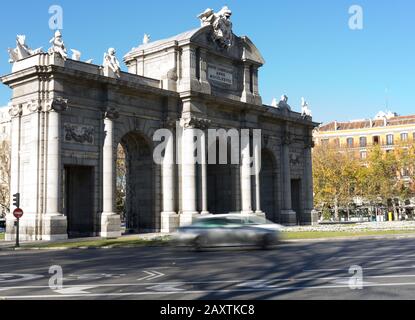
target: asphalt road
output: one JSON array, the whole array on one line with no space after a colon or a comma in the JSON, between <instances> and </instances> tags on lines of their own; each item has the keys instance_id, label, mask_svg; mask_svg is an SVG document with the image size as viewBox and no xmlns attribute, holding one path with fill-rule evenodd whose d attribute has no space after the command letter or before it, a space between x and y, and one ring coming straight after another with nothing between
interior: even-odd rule
<instances>
[{"instance_id":1,"label":"asphalt road","mask_svg":"<svg viewBox=\"0 0 415 320\"><path fill-rule=\"evenodd\" d=\"M161 248L138 248L83 250L0 252L0 299L102 299L173 300L194 299L243 300L258 299L263 300L274 299L397 299L402 300L415 298L415 243L413 239L382 240L287 243L268 251L235 248L210 250L202 252L181 249ZM63 274L63 287L59 287L56 275L61 267ZM356 266L357 273L353 274L352 266ZM51 271L50 266L59 266Z\"/></svg>"}]
</instances>

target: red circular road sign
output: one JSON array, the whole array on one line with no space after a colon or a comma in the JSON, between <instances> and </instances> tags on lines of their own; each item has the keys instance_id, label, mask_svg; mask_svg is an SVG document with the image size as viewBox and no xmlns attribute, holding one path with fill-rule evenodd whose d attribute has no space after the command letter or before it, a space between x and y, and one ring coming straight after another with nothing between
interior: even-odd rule
<instances>
[{"instance_id":1,"label":"red circular road sign","mask_svg":"<svg viewBox=\"0 0 415 320\"><path fill-rule=\"evenodd\" d=\"M23 215L24 213L22 209L18 208L13 211L13 216L14 214L15 218L20 219Z\"/></svg>"}]
</instances>

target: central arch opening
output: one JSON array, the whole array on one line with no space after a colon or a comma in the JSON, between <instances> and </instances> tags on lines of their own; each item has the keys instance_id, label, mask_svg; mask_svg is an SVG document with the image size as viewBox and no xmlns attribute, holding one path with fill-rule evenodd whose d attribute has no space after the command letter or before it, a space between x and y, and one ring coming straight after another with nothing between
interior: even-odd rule
<instances>
[{"instance_id":1,"label":"central arch opening","mask_svg":"<svg viewBox=\"0 0 415 320\"><path fill-rule=\"evenodd\" d=\"M141 233L154 232L156 228L154 197L154 184L153 180L154 166L152 154L152 148L149 142L139 132L131 132L123 136L118 146L117 159L117 193L116 197L117 209L121 216L122 221L125 226L125 233Z\"/></svg>"},{"instance_id":2,"label":"central arch opening","mask_svg":"<svg viewBox=\"0 0 415 320\"><path fill-rule=\"evenodd\" d=\"M240 211L239 197L240 193L240 189L239 172L240 168L239 164L232 164L231 144L227 141L227 146L228 150L227 155L227 164L220 164L219 141L218 138L216 146L216 164L208 164L207 167L208 205L208 211L212 214L225 214Z\"/></svg>"},{"instance_id":3,"label":"central arch opening","mask_svg":"<svg viewBox=\"0 0 415 320\"><path fill-rule=\"evenodd\" d=\"M273 155L269 150L263 149L261 156L262 164L261 162L260 182L261 208L264 213L265 212L268 219L276 222L277 211L276 204L277 195L276 193L277 189L275 185L276 181L276 168L275 159Z\"/></svg>"}]
</instances>

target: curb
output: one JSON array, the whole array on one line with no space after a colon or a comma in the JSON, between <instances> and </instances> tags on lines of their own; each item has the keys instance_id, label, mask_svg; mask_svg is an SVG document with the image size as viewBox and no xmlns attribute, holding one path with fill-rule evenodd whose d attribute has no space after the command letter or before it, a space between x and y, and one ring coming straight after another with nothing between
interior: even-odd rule
<instances>
[{"instance_id":1,"label":"curb","mask_svg":"<svg viewBox=\"0 0 415 320\"><path fill-rule=\"evenodd\" d=\"M114 246L92 247L84 247L86 246L80 247L24 247L16 248L12 247L8 248L0 248L0 252L9 252L32 251L58 251L81 250L97 250L118 249L133 248L154 247L166 247L162 245L127 245L125 246Z\"/></svg>"},{"instance_id":2,"label":"curb","mask_svg":"<svg viewBox=\"0 0 415 320\"><path fill-rule=\"evenodd\" d=\"M281 240L281 244L299 243L322 242L347 241L377 240L385 240L389 239L393 240L406 239L415 239L415 234L406 234L371 236L356 236L342 237L301 239L293 239ZM166 245L146 245L141 245L112 246L94 247L89 247L85 246L81 247L23 247L18 248L10 247L6 247L0 248L0 252L8 252L31 251L57 251L80 250L98 250L117 249L132 248L155 247L166 247Z\"/></svg>"},{"instance_id":3,"label":"curb","mask_svg":"<svg viewBox=\"0 0 415 320\"><path fill-rule=\"evenodd\" d=\"M303 239L292 239L282 240L282 243L288 243L309 242L318 242L341 241L348 241L371 240L385 240L390 239L394 240L405 239L410 239L414 238L415 240L415 234L402 234L398 235L387 235L375 236L377 235L371 236L360 236L338 237L327 238Z\"/></svg>"}]
</instances>

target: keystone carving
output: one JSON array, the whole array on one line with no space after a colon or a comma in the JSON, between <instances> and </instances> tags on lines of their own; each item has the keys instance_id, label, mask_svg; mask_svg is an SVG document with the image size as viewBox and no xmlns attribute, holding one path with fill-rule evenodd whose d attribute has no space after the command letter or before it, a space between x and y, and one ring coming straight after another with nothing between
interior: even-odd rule
<instances>
[{"instance_id":1,"label":"keystone carving","mask_svg":"<svg viewBox=\"0 0 415 320\"><path fill-rule=\"evenodd\" d=\"M68 100L61 97L55 97L57 98L50 99L47 105L46 110L47 111L63 112L67 110L68 108Z\"/></svg>"},{"instance_id":2,"label":"keystone carving","mask_svg":"<svg viewBox=\"0 0 415 320\"><path fill-rule=\"evenodd\" d=\"M192 116L188 116L180 119L180 126L186 129L195 129L193 128L201 129L203 130L208 128L210 126L211 122L210 120L205 119Z\"/></svg>"},{"instance_id":3,"label":"keystone carving","mask_svg":"<svg viewBox=\"0 0 415 320\"><path fill-rule=\"evenodd\" d=\"M84 144L94 144L94 128L89 126L76 125L70 124L66 124L64 125L65 133L65 142L74 142Z\"/></svg>"}]
</instances>

